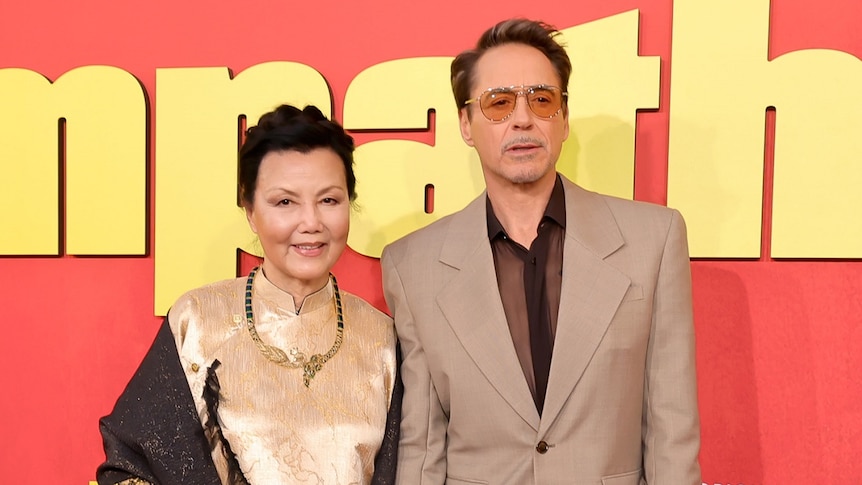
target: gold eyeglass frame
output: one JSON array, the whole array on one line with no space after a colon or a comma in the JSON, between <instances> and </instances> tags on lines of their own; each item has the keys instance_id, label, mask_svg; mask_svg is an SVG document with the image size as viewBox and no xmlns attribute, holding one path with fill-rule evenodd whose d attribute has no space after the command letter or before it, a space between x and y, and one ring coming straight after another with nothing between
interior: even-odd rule
<instances>
[{"instance_id":1,"label":"gold eyeglass frame","mask_svg":"<svg viewBox=\"0 0 862 485\"><path fill-rule=\"evenodd\" d=\"M511 111L505 116L499 119L493 119L487 115L482 107L481 103L478 105L481 113L488 121L495 122L500 122L504 121L510 117L516 108L518 97L523 95L526 99L527 105L531 113L535 116L542 119L551 119L560 114L566 106L568 92L556 86L543 84L535 85L514 85L506 87L496 87L488 88L481 93L478 97L469 99L463 103L465 107L473 103L477 103L485 96L490 93L498 92L502 93L507 92L514 92L516 97ZM537 89L546 89L560 92L560 106L554 113L549 116L543 116L536 113L527 96L534 93Z\"/></svg>"}]
</instances>

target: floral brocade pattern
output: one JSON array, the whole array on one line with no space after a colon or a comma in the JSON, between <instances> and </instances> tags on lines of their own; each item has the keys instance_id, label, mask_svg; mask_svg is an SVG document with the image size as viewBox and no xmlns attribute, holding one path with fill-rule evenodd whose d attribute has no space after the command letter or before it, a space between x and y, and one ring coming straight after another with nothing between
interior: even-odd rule
<instances>
[{"instance_id":1,"label":"floral brocade pattern","mask_svg":"<svg viewBox=\"0 0 862 485\"><path fill-rule=\"evenodd\" d=\"M216 283L187 293L170 310L170 320L181 362L202 421L206 421L206 407L202 397L207 368L219 360L218 376L221 386L218 422L249 483L342 484L368 484L374 471L374 459L382 441L396 372L395 335L391 319L358 297L342 291L345 327L343 345L306 387L303 383L302 369L290 369L273 363L262 354L247 332L243 304L245 278ZM298 315L291 297L259 274L254 281L254 312L257 330L264 341L288 352L294 349L307 355L327 352L336 336L332 283L306 298ZM223 481L228 469L220 450L214 450L213 457Z\"/></svg>"}]
</instances>

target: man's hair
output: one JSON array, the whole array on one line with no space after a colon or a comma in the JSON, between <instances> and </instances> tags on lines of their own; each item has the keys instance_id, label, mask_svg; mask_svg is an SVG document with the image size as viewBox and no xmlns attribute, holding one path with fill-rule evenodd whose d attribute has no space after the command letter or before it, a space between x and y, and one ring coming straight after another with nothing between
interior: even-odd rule
<instances>
[{"instance_id":1,"label":"man's hair","mask_svg":"<svg viewBox=\"0 0 862 485\"><path fill-rule=\"evenodd\" d=\"M555 38L561 34L554 27L540 21L517 18L503 21L490 28L481 35L474 49L464 51L455 58L451 65L451 84L457 108L461 109L471 97L470 93L475 79L475 66L483 54L490 49L501 45L514 43L527 45L536 48L546 56L555 69L560 79L560 88L566 92L572 68L570 60L562 45Z\"/></svg>"}]
</instances>

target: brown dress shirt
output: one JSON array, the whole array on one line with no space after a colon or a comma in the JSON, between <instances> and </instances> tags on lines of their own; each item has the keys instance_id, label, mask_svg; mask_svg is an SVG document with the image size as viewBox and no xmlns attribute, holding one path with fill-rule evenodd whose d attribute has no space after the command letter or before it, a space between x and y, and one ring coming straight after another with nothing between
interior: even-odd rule
<instances>
[{"instance_id":1,"label":"brown dress shirt","mask_svg":"<svg viewBox=\"0 0 862 485\"><path fill-rule=\"evenodd\" d=\"M559 309L562 277L562 267L566 217L565 198L561 180L558 176L546 209L537 229L537 235L528 249L510 238L494 213L490 199L486 200L488 234L493 254L499 291L515 349L538 411L541 416L546 391Z\"/></svg>"}]
</instances>

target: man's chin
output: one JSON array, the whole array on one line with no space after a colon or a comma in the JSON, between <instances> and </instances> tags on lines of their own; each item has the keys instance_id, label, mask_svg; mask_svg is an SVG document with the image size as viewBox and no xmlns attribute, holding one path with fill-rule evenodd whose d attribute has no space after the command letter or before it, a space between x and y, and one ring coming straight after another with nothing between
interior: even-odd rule
<instances>
[{"instance_id":1,"label":"man's chin","mask_svg":"<svg viewBox=\"0 0 862 485\"><path fill-rule=\"evenodd\" d=\"M550 173L554 172L553 167L541 167L543 168L535 167L534 169L530 170L511 171L510 173L506 174L508 181L514 184L533 184L539 182L548 177Z\"/></svg>"}]
</instances>

